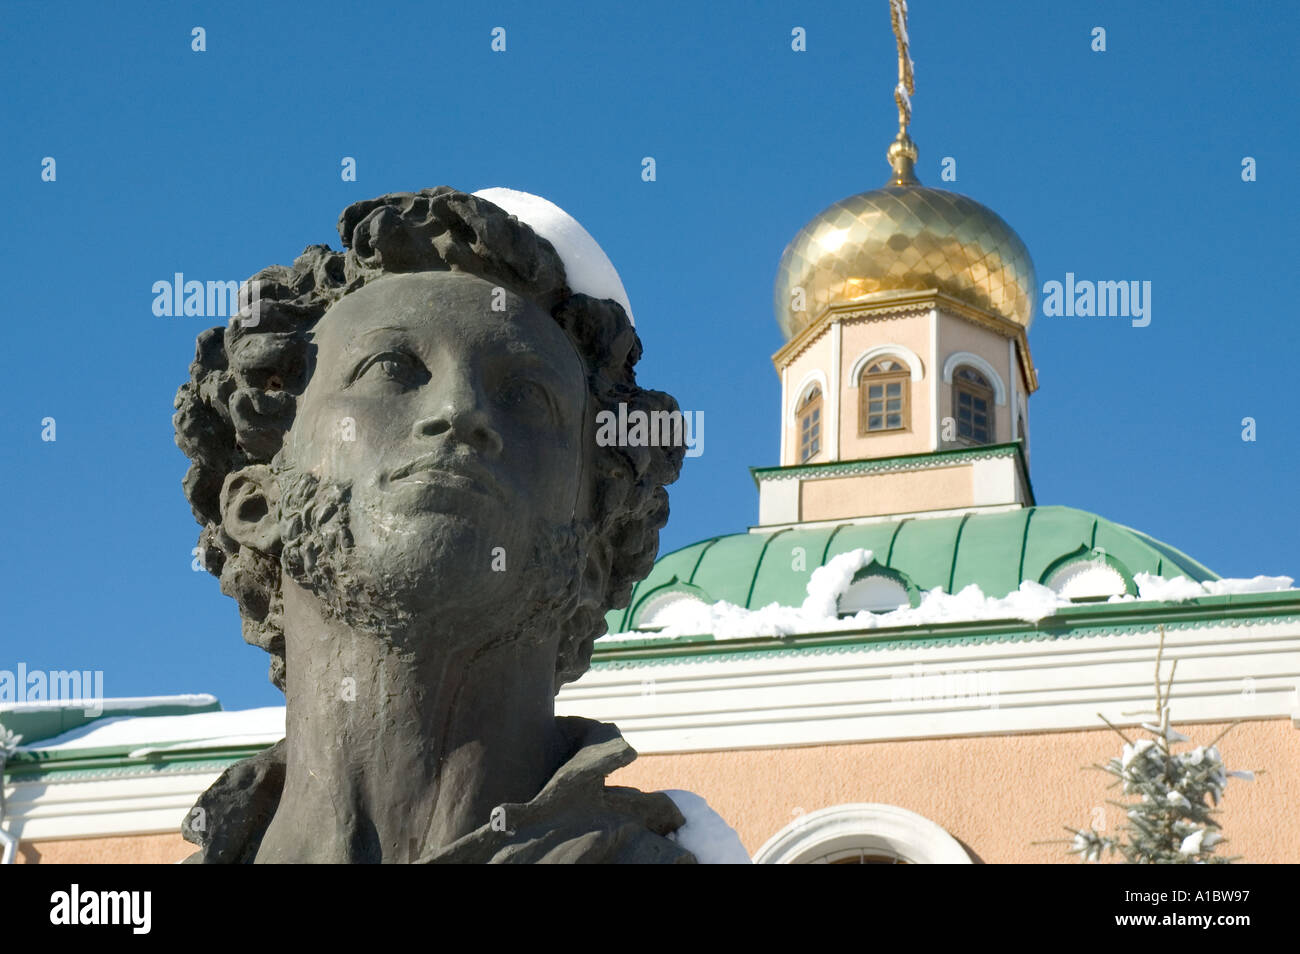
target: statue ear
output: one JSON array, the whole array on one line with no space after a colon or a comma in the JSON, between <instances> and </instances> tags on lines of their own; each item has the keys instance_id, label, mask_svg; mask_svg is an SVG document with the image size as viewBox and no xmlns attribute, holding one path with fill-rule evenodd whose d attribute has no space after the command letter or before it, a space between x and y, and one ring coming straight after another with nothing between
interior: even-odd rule
<instances>
[{"instance_id":1,"label":"statue ear","mask_svg":"<svg viewBox=\"0 0 1300 954\"><path fill-rule=\"evenodd\" d=\"M242 546L248 546L267 555L274 555L279 551L281 542L279 528L278 485L269 468L263 465L252 465L226 476L220 498L220 506L225 531Z\"/></svg>"}]
</instances>

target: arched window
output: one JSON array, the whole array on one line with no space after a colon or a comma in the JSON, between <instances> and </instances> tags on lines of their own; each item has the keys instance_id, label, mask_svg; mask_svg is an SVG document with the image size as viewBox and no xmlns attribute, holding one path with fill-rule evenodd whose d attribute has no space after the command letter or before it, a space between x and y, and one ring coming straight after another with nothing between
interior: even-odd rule
<instances>
[{"instance_id":1,"label":"arched window","mask_svg":"<svg viewBox=\"0 0 1300 954\"><path fill-rule=\"evenodd\" d=\"M971 442L984 444L993 443L995 435L993 411L994 393L993 387L982 373L969 365L962 365L956 369L953 375L953 399L958 437Z\"/></svg>"},{"instance_id":2,"label":"arched window","mask_svg":"<svg viewBox=\"0 0 1300 954\"><path fill-rule=\"evenodd\" d=\"M1101 562L1079 561L1062 567L1055 571L1045 584L1062 597L1072 600L1099 600L1125 594L1127 590L1126 581L1117 570Z\"/></svg>"},{"instance_id":3,"label":"arched window","mask_svg":"<svg viewBox=\"0 0 1300 954\"><path fill-rule=\"evenodd\" d=\"M863 370L859 383L860 398L859 419L859 436L877 433L908 430L910 426L910 404L909 397L911 372L907 365L896 357L883 357L874 361Z\"/></svg>"},{"instance_id":4,"label":"arched window","mask_svg":"<svg viewBox=\"0 0 1300 954\"><path fill-rule=\"evenodd\" d=\"M940 826L910 811L892 805L853 803L838 805L801 815L771 838L754 857L755 864L889 863L894 864L972 864L972 858L963 846Z\"/></svg>"},{"instance_id":5,"label":"arched window","mask_svg":"<svg viewBox=\"0 0 1300 954\"><path fill-rule=\"evenodd\" d=\"M707 610L709 604L698 597L682 591L667 590L650 597L638 610L635 628L639 630L652 630L693 619L692 614L702 610Z\"/></svg>"},{"instance_id":6,"label":"arched window","mask_svg":"<svg viewBox=\"0 0 1300 954\"><path fill-rule=\"evenodd\" d=\"M1138 592L1131 572L1122 562L1106 552L1104 548L1092 548L1082 544L1077 549L1058 558L1043 571L1039 581L1060 596L1073 601L1097 601L1127 594L1136 596Z\"/></svg>"},{"instance_id":7,"label":"arched window","mask_svg":"<svg viewBox=\"0 0 1300 954\"><path fill-rule=\"evenodd\" d=\"M829 864L908 864L909 862L895 854L875 850L870 853L865 849L860 848L843 849L828 853L824 857L808 862L816 864L822 863Z\"/></svg>"},{"instance_id":8,"label":"arched window","mask_svg":"<svg viewBox=\"0 0 1300 954\"><path fill-rule=\"evenodd\" d=\"M840 599L838 606L839 616L851 616L863 610L875 613L884 613L910 605L909 597L906 589L897 581L883 575L869 575L853 583Z\"/></svg>"},{"instance_id":9,"label":"arched window","mask_svg":"<svg viewBox=\"0 0 1300 954\"><path fill-rule=\"evenodd\" d=\"M799 463L807 462L821 450L822 426L822 392L819 385L814 385L800 403L797 414L799 422Z\"/></svg>"},{"instance_id":10,"label":"arched window","mask_svg":"<svg viewBox=\"0 0 1300 954\"><path fill-rule=\"evenodd\" d=\"M901 608L918 605L919 601L919 591L908 577L894 570L883 567L873 560L868 566L857 571L849 584L838 600L838 613L840 617L850 616L863 611L874 613L887 613Z\"/></svg>"}]
</instances>

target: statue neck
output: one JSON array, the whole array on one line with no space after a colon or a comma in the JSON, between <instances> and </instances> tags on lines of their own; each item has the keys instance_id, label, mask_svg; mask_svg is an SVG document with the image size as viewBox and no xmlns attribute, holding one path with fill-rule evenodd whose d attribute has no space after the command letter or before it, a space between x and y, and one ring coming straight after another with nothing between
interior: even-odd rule
<instances>
[{"instance_id":1,"label":"statue neck","mask_svg":"<svg viewBox=\"0 0 1300 954\"><path fill-rule=\"evenodd\" d=\"M389 638L355 630L323 614L316 598L286 578L284 586L287 679L286 772L282 799L259 848L256 861L326 863L409 862L488 823L497 804L531 801L568 755L554 715L555 638L496 638L433 622L406 633L399 646Z\"/></svg>"}]
</instances>

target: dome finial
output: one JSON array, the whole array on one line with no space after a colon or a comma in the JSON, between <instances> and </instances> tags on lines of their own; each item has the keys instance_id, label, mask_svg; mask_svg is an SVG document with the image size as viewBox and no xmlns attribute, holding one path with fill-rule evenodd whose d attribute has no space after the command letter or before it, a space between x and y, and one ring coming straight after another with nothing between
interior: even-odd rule
<instances>
[{"instance_id":1,"label":"dome finial","mask_svg":"<svg viewBox=\"0 0 1300 954\"><path fill-rule=\"evenodd\" d=\"M916 146L908 134L908 127L911 117L911 96L914 92L913 63L910 56L907 23L908 8L906 0L890 0L891 21L898 49L899 81L893 92L899 115L899 133L887 151L887 158L893 170L893 174L887 185L896 186L915 185L919 183L914 174L914 164L918 154Z\"/></svg>"},{"instance_id":2,"label":"dome finial","mask_svg":"<svg viewBox=\"0 0 1300 954\"><path fill-rule=\"evenodd\" d=\"M918 156L917 146L904 129L898 135L887 150L887 158L894 172L886 186L909 186L920 185L914 173L914 164Z\"/></svg>"}]
</instances>

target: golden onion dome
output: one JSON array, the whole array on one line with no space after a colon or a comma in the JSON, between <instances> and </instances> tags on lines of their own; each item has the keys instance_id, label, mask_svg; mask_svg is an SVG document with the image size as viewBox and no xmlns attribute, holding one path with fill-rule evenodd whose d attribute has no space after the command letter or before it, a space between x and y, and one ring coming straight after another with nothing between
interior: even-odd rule
<instances>
[{"instance_id":1,"label":"golden onion dome","mask_svg":"<svg viewBox=\"0 0 1300 954\"><path fill-rule=\"evenodd\" d=\"M833 304L868 301L881 294L936 289L960 301L1028 328L1032 320L1036 287L1034 269L1028 250L1013 229L995 212L963 195L921 186L913 172L917 148L904 131L887 152L894 173L885 187L840 200L816 216L798 233L782 255L774 290L774 311L787 341L794 337ZM796 311L795 289L803 288L804 311Z\"/></svg>"}]
</instances>

